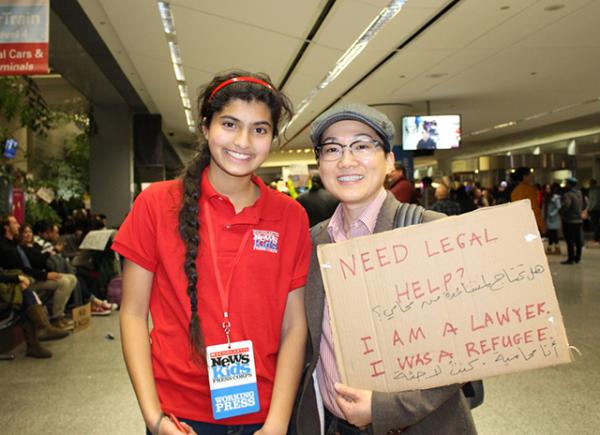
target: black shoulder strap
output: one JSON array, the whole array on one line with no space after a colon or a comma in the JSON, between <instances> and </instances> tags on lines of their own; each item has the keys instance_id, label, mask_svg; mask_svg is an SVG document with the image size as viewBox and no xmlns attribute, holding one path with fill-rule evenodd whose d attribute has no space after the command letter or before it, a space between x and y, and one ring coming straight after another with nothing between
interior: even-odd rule
<instances>
[{"instance_id":1,"label":"black shoulder strap","mask_svg":"<svg viewBox=\"0 0 600 435\"><path fill-rule=\"evenodd\" d=\"M394 228L404 227L416 224L422 223L425 210L422 206L416 204L404 203L400 203L397 208L394 218Z\"/></svg>"}]
</instances>

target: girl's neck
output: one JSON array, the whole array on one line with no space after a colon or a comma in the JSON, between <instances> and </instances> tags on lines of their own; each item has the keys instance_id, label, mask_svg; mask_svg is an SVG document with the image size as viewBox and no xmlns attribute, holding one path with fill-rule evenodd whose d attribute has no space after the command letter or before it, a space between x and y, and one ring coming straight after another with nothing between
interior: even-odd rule
<instances>
[{"instance_id":1,"label":"girl's neck","mask_svg":"<svg viewBox=\"0 0 600 435\"><path fill-rule=\"evenodd\" d=\"M208 176L212 186L218 193L228 198L233 205L237 214L246 207L253 205L258 199L260 195L260 191L257 185L253 182L251 175L241 177L233 176L226 174L221 171L215 171L212 164L208 170Z\"/></svg>"}]
</instances>

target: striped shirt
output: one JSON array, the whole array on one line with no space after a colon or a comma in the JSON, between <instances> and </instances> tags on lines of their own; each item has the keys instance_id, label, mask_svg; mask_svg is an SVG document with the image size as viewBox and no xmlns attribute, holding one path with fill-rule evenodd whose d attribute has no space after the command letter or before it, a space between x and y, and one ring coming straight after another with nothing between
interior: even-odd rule
<instances>
[{"instance_id":1,"label":"striped shirt","mask_svg":"<svg viewBox=\"0 0 600 435\"><path fill-rule=\"evenodd\" d=\"M330 412L341 419L346 419L335 399L337 394L333 385L341 380L337 369L328 304L325 299L322 327L322 335L320 343L320 356L316 370L317 378L324 405ZM337 208L333 215L327 228L330 238L335 242L346 240L351 238L369 235L373 233L378 215L386 197L386 191L382 188L380 193L363 211L357 220L351 223L349 234L347 235L344 229L344 213L341 203Z\"/></svg>"}]
</instances>

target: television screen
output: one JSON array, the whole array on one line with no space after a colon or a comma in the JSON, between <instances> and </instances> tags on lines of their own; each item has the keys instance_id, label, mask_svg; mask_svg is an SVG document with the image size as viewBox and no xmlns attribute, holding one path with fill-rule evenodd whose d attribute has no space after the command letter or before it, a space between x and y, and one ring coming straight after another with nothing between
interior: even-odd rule
<instances>
[{"instance_id":1,"label":"television screen","mask_svg":"<svg viewBox=\"0 0 600 435\"><path fill-rule=\"evenodd\" d=\"M4 145L3 156L6 158L15 158L18 146L18 142L14 139L10 138L5 141Z\"/></svg>"},{"instance_id":2,"label":"television screen","mask_svg":"<svg viewBox=\"0 0 600 435\"><path fill-rule=\"evenodd\" d=\"M405 150L429 150L458 148L461 136L461 120L459 115L426 115L422 116L407 116L402 118L402 148Z\"/></svg>"}]
</instances>

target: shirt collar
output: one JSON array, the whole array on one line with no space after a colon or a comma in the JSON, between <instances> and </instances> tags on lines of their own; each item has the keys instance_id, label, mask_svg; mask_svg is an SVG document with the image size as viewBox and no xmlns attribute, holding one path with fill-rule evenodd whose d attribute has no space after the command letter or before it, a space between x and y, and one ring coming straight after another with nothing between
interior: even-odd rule
<instances>
[{"instance_id":1,"label":"shirt collar","mask_svg":"<svg viewBox=\"0 0 600 435\"><path fill-rule=\"evenodd\" d=\"M386 191L382 188L373 201L366 207L358 218L351 225L350 234L346 234L344 227L344 212L341 202L337 207L328 225L327 230L332 241L340 241L355 237L373 234L380 210L386 198Z\"/></svg>"},{"instance_id":2,"label":"shirt collar","mask_svg":"<svg viewBox=\"0 0 600 435\"><path fill-rule=\"evenodd\" d=\"M252 205L247 207L235 216L236 223L245 224L257 224L261 219L268 220L275 220L279 219L281 212L278 207L269 207L270 195L270 190L259 177L253 174L251 180L259 189L260 195L257 201ZM211 183L208 176L208 165L202 173L200 183L202 192L200 200L202 205L209 204L216 210L222 210L221 207L229 207L232 214L234 213L234 208L228 197L217 192Z\"/></svg>"}]
</instances>

